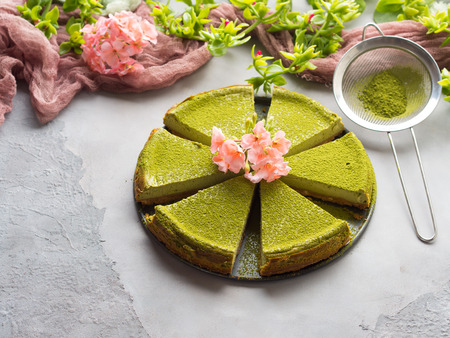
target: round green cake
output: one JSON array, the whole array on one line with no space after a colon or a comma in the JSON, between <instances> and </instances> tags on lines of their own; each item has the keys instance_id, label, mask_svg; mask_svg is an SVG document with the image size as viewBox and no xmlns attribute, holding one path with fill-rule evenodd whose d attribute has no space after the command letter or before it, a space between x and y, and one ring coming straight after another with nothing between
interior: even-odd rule
<instances>
[{"instance_id":1,"label":"round green cake","mask_svg":"<svg viewBox=\"0 0 450 338\"><path fill-rule=\"evenodd\" d=\"M347 210L347 205L365 211L374 203L375 189L375 175L369 159L361 143L353 133L346 133L340 117L316 101L298 93L275 87L266 118L271 117L273 133L282 129L293 144L285 159L292 168L288 175L271 183L263 182L255 185L243 177L243 172L232 174L218 171L209 148L213 126L220 128L227 137L240 138L245 132L245 120L255 112L255 100L252 86L243 85L222 88L195 95L172 107L164 116L165 127L153 131L139 156L136 168L134 189L136 201L146 206L145 225L170 251L194 265L222 275L231 275L244 239L249 214L258 212L258 268L260 276L273 276L299 270L327 259L348 244L353 238L348 221L332 210ZM331 209L320 204L318 200L331 202Z\"/></svg>"}]
</instances>

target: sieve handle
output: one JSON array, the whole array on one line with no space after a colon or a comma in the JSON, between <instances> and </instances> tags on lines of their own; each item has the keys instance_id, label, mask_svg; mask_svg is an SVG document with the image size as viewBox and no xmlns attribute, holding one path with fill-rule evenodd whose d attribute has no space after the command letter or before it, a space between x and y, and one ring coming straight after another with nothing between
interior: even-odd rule
<instances>
[{"instance_id":1,"label":"sieve handle","mask_svg":"<svg viewBox=\"0 0 450 338\"><path fill-rule=\"evenodd\" d=\"M380 28L374 23L369 23L365 25L363 29L362 36L362 40L365 40L366 29L371 26L377 29L377 30L380 34L381 36L385 36L384 35Z\"/></svg>"},{"instance_id":2,"label":"sieve handle","mask_svg":"<svg viewBox=\"0 0 450 338\"><path fill-rule=\"evenodd\" d=\"M417 157L426 194L433 227L433 235L428 238L423 237L419 232L412 210L401 170L397 154L392 137L390 132L387 133L389 138L392 150L395 160L399 176L407 204L412 221L415 231L417 236L422 242L429 243L435 239L437 234L434 214L431 201L429 192L424 173L422 162L416 138L412 126L410 129L414 144Z\"/></svg>"}]
</instances>

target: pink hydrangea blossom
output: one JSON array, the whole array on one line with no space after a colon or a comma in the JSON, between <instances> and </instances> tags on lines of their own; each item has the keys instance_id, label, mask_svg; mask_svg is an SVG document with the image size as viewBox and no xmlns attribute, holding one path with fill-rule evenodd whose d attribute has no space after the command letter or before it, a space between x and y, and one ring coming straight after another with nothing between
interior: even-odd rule
<instances>
[{"instance_id":1,"label":"pink hydrangea blossom","mask_svg":"<svg viewBox=\"0 0 450 338\"><path fill-rule=\"evenodd\" d=\"M143 66L137 62L133 57L141 53L150 42L154 44L157 42L157 32L155 27L151 23L132 13L133 12L123 11L107 17L100 17L94 25L85 25L81 31L85 42L81 47L83 50L82 56L91 69L103 74L115 74L122 76L130 72L134 72L142 70Z\"/></svg>"}]
</instances>

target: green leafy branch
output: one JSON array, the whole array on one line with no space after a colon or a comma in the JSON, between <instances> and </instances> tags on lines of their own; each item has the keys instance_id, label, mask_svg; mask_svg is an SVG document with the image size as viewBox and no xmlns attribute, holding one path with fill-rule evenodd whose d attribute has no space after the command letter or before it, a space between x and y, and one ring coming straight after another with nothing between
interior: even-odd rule
<instances>
[{"instance_id":1,"label":"green leafy branch","mask_svg":"<svg viewBox=\"0 0 450 338\"><path fill-rule=\"evenodd\" d=\"M294 53L280 52L284 57L291 61L291 63L288 67L284 67L280 59L277 60L270 64L266 61L274 59L271 57L262 55L261 51L255 52L255 45L252 49L252 65L249 66L248 69L254 68L260 76L247 79L247 82L253 85L257 93L261 86L266 94L271 92L272 85L282 86L286 84L286 79L282 76L285 74L294 74L303 72L306 69L315 69L316 67L309 61L318 57L319 53L314 51L315 46L310 46L305 51L303 45L296 44L294 48Z\"/></svg>"},{"instance_id":2,"label":"green leafy branch","mask_svg":"<svg viewBox=\"0 0 450 338\"><path fill-rule=\"evenodd\" d=\"M450 102L450 75L449 71L445 68L443 68L441 72L441 74L442 80L438 82L442 87L442 91L445 96L444 100Z\"/></svg>"},{"instance_id":3,"label":"green leafy branch","mask_svg":"<svg viewBox=\"0 0 450 338\"><path fill-rule=\"evenodd\" d=\"M381 0L378 1L374 15L374 21L379 23L380 22L394 21L411 20L418 21L420 17L429 16L430 14L429 7L428 5L434 1L414 0Z\"/></svg>"},{"instance_id":4,"label":"green leafy branch","mask_svg":"<svg viewBox=\"0 0 450 338\"><path fill-rule=\"evenodd\" d=\"M289 67L284 67L279 59L275 61L270 65L266 62L273 57L263 57L252 52L253 64L248 68L254 68L260 76L254 77L246 81L253 84L257 92L261 86L266 93L270 93L272 85L282 85L287 82L282 75L289 73L297 73L315 67L308 61L312 58L323 57L335 52L341 45L342 40L341 33L345 23L359 16L365 7L365 0L308 0L313 9L303 14L292 11L292 0L276 0L275 8L271 9L268 5L268 0L230 0L231 4L239 8L243 16L251 24L232 22L222 17L221 24L217 27L210 25L207 29L209 11L217 6L212 0L198 0L194 3L189 0L178 0L189 6L180 16L173 12L169 6L170 1L166 4L157 1L147 0L158 29L165 33L184 38L194 39L207 42L207 47L213 56L221 56L225 54L228 48L244 44L250 39L250 32L261 24L270 26L268 32L272 33L283 30L295 31L294 41L295 49L293 54L282 51L280 53L292 63Z\"/></svg>"},{"instance_id":5,"label":"green leafy branch","mask_svg":"<svg viewBox=\"0 0 450 338\"><path fill-rule=\"evenodd\" d=\"M336 52L343 42L341 35L345 23L358 17L361 13L359 4L352 0L341 1L335 0L328 2L321 0L310 1L313 8L307 19L303 15L303 20L305 27L300 27L296 32L296 44L303 44L306 48L315 45L320 58Z\"/></svg>"},{"instance_id":6,"label":"green leafy branch","mask_svg":"<svg viewBox=\"0 0 450 338\"><path fill-rule=\"evenodd\" d=\"M181 15L176 16L169 6L170 1L166 4L150 0L147 0L147 4L151 7L151 15L154 17L157 28L164 33L173 35L178 37L203 41L207 42L207 48L213 56L223 56L229 47L234 47L246 43L251 37L240 31L249 25L244 23L239 24L222 18L221 23L217 28L210 24L209 30L205 29L206 25L212 21L208 18L211 9L215 8L219 5L210 0L198 0L194 3L189 0L179 0L188 5L187 9Z\"/></svg>"},{"instance_id":7,"label":"green leafy branch","mask_svg":"<svg viewBox=\"0 0 450 338\"><path fill-rule=\"evenodd\" d=\"M101 7L103 7L99 1L95 0L65 0L62 4L63 11L69 13L79 9L79 15L70 17L66 25L66 30L70 36L68 41L61 43L59 50L60 54L64 54L72 50L79 55L82 51L80 47L84 42L82 35L81 30L85 24L91 24L96 22L94 14L101 14ZM44 33L47 38L57 34L59 14L59 10L55 3L60 3L60 1L44 0L30 0L22 6L17 6L17 8L23 18L27 20L33 24Z\"/></svg>"},{"instance_id":8,"label":"green leafy branch","mask_svg":"<svg viewBox=\"0 0 450 338\"><path fill-rule=\"evenodd\" d=\"M17 6L17 8L21 14L22 17L27 20L33 24L44 33L47 38L57 34L58 25L59 11L55 5L52 9L52 0L29 0L31 1L25 2L23 6Z\"/></svg>"}]
</instances>

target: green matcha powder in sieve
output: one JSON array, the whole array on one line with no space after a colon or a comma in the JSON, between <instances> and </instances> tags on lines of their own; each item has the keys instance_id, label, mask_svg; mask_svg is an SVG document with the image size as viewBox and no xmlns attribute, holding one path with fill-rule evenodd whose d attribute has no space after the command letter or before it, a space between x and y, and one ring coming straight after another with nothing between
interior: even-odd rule
<instances>
[{"instance_id":1,"label":"green matcha powder in sieve","mask_svg":"<svg viewBox=\"0 0 450 338\"><path fill-rule=\"evenodd\" d=\"M399 116L405 113L407 105L406 89L404 83L397 78L393 73L388 70L386 70L375 75L371 80L358 95L359 100L363 103L365 109L379 117L388 119Z\"/></svg>"}]
</instances>

